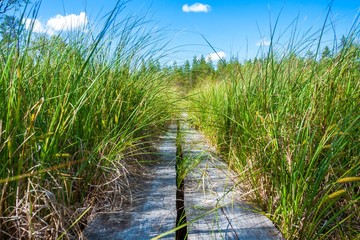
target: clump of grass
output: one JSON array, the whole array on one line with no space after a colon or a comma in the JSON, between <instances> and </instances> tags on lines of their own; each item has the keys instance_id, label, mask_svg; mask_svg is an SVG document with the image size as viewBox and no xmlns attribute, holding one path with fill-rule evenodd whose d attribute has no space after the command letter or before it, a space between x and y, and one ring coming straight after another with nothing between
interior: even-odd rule
<instances>
[{"instance_id":1,"label":"clump of grass","mask_svg":"<svg viewBox=\"0 0 360 240\"><path fill-rule=\"evenodd\" d=\"M360 45L354 40L359 39L359 26L357 22L341 46L334 44L333 49L339 49L330 57L320 57L323 33L327 29L326 20L324 26L317 34L301 39L296 45L295 36L291 37L287 52L277 50L274 41L275 29L273 29L272 43L265 57L233 67L229 64L228 69L216 83L203 87L192 99L193 119L215 142L233 168L243 174L242 180L249 189L253 191L252 199L264 209L268 215L277 225L287 239L354 239L359 237L360 226L359 209L360 131L360 73L359 69ZM301 58L301 52L316 49L313 58Z\"/></svg>"},{"instance_id":2,"label":"clump of grass","mask_svg":"<svg viewBox=\"0 0 360 240\"><path fill-rule=\"evenodd\" d=\"M111 190L110 176L118 180L117 190L123 193L127 192L127 174L136 172L135 167L128 167L136 164L137 156L148 148L141 150L148 139L157 134L171 117L173 110L173 100L168 81L158 65L165 45L161 32L154 32L146 16L129 16L124 19L117 18L123 6L119 0L113 11L104 16L104 25L98 33L90 30L55 36L38 35L19 26L19 40L9 44L1 44L0 87L0 238L78 238L82 236L81 230L86 222L84 216L92 211L97 197L88 194ZM96 186L103 183L101 191ZM36 14L37 9L30 11ZM128 197L125 193L121 198Z\"/></svg>"}]
</instances>

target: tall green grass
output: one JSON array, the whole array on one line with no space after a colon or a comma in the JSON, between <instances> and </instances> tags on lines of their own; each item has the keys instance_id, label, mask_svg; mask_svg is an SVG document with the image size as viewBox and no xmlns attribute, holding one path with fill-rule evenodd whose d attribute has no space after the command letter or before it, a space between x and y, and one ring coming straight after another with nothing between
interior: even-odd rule
<instances>
[{"instance_id":1,"label":"tall green grass","mask_svg":"<svg viewBox=\"0 0 360 240\"><path fill-rule=\"evenodd\" d=\"M314 35L295 41L295 36L291 36L287 52L277 50L275 43L275 29L273 29L272 44L264 57L233 67L229 66L225 74L221 75L217 82L201 86L201 89L192 91L191 111L195 122L217 145L231 166L242 174L239 180L249 190L253 191L252 200L257 203L276 224L287 239L358 239L360 229L359 193L360 180L360 47L357 41L360 35L358 22L341 47L334 42L333 49L338 49L332 57L319 58L323 44L322 39L326 26ZM307 50L315 50L314 58L302 58L300 53Z\"/></svg>"},{"instance_id":2,"label":"tall green grass","mask_svg":"<svg viewBox=\"0 0 360 240\"><path fill-rule=\"evenodd\" d=\"M0 46L0 214L0 238L79 238L84 222L81 218L90 210L100 196L92 195L98 193L96 185L103 184L102 191L110 191L109 178L126 179L125 174L134 172L129 166L136 162L136 155L147 140L159 132L172 115L173 110L173 99L169 81L158 66L158 61L164 53L165 42L162 33L153 31L147 16L129 16L124 19L118 17L124 6L119 1L115 8L103 18L104 25L98 33L89 30L55 36L38 35L20 25L18 31L20 35L18 41ZM121 192L128 192L124 179L119 186ZM32 12L36 14L36 8Z\"/></svg>"}]
</instances>

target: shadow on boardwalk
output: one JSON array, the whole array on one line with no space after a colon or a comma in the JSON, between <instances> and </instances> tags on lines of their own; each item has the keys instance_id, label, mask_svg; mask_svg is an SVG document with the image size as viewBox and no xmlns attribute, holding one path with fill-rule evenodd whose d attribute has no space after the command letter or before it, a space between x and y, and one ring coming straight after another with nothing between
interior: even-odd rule
<instances>
[{"instance_id":1,"label":"shadow on boardwalk","mask_svg":"<svg viewBox=\"0 0 360 240\"><path fill-rule=\"evenodd\" d=\"M152 176L143 180L140 186L141 190L140 194L133 195L133 204L118 212L106 213L99 213L92 223L85 229L85 236L90 240L109 240L132 239L150 239L162 233L170 230L175 227L176 213L176 209L175 205L176 199L176 186L175 182L176 177L175 166L176 147L175 143L176 139L176 125L170 125L167 133L160 137L157 148L159 153L156 157L158 161L151 167ZM175 232L168 235L165 239L175 239Z\"/></svg>"},{"instance_id":2,"label":"shadow on boardwalk","mask_svg":"<svg viewBox=\"0 0 360 240\"><path fill-rule=\"evenodd\" d=\"M239 199L242 193L236 186L236 176L228 167L225 163L211 153L214 152L201 134L197 131L185 125L183 128L184 134L184 156L193 161L200 161L200 163L193 169L189 173L185 180L185 202L188 222L189 235L189 239L275 239L283 239L280 233L269 219L258 212L255 208Z\"/></svg>"},{"instance_id":3,"label":"shadow on boardwalk","mask_svg":"<svg viewBox=\"0 0 360 240\"><path fill-rule=\"evenodd\" d=\"M235 186L236 175L228 169L226 164L211 154L211 149L200 133L184 124L182 128L183 134L183 156L191 161L201 160L196 167L190 171L185 179L185 205L188 228L188 239L282 239L281 235L269 219L256 212L254 208L238 199L241 193ZM102 239L151 239L163 233L173 230L176 224L176 174L175 170L176 148L176 125L170 125L168 133L161 137L158 145L159 161L154 167L153 177L144 180L142 193L138 200L134 199L134 207L117 212L99 214L84 232L89 240ZM173 232L160 239L175 239L175 233Z\"/></svg>"}]
</instances>

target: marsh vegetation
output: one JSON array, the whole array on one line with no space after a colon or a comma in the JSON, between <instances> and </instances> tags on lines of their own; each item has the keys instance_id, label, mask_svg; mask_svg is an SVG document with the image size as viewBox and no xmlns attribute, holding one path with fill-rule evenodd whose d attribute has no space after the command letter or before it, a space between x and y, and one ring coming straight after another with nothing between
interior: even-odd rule
<instances>
[{"instance_id":1,"label":"marsh vegetation","mask_svg":"<svg viewBox=\"0 0 360 240\"><path fill-rule=\"evenodd\" d=\"M128 175L136 174L141 156L148 151L146 142L155 134L161 132L166 122L173 117L173 94L167 77L158 66L156 54L161 55L162 38L160 33L144 31L147 19L138 17L122 19L117 18L123 6L119 5L103 17L103 27L97 32L83 31L55 36L40 35L33 33L19 23L15 39L2 38L0 49L0 167L0 238L53 238L78 238L85 224L85 216L100 206L110 208L113 201L125 201L130 187L127 180ZM37 10L28 6L27 12L33 12Z\"/></svg>"},{"instance_id":2,"label":"marsh vegetation","mask_svg":"<svg viewBox=\"0 0 360 240\"><path fill-rule=\"evenodd\" d=\"M111 208L115 200L127 201L132 184L127 180L141 168L143 155L150 151L148 141L163 131L166 124L183 110L179 108L179 99L186 99L187 109L193 123L206 134L230 166L239 173L239 180L248 193L249 199L258 205L288 239L355 239L360 237L360 198L360 44L360 29L357 21L347 36L325 48L321 40L328 26L326 18L323 28L311 35L297 39L290 35L286 50L278 48L275 39L283 36L272 29L272 44L255 59L243 61L233 58L229 61L221 60L215 65L204 58L194 58L192 63L169 66L160 64L167 41L161 31L155 32L146 16L117 18L122 6L118 3L114 10L105 15L100 31L80 31L76 33L55 35L36 34L19 23L11 38L2 35L0 47L0 238L55 238L76 239L82 237L82 230L86 224L86 217L101 206ZM37 6L28 6L21 17L37 13Z\"/></svg>"},{"instance_id":3,"label":"marsh vegetation","mask_svg":"<svg viewBox=\"0 0 360 240\"><path fill-rule=\"evenodd\" d=\"M240 63L235 59L229 62L220 61L212 77L201 78L190 91L190 107L194 122L198 126L206 133L222 154L232 168L239 173L239 180L245 189L251 192L251 199L258 204L275 223L287 239L356 239L360 237L359 213L360 183L360 64L359 25L354 25L353 30L348 36L343 36L341 43L334 42L333 46L322 49L322 36L328 27L325 22L323 29L299 40L290 39L287 51L280 51L274 41L262 57ZM315 51L305 56L301 54L305 51ZM276 39L278 35L274 29L272 39Z\"/></svg>"}]
</instances>

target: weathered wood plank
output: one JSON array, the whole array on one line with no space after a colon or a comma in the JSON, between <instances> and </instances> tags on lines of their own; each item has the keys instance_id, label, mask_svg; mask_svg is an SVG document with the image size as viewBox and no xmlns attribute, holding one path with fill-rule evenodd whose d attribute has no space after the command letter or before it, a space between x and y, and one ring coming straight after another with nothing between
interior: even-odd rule
<instances>
[{"instance_id":1,"label":"weathered wood plank","mask_svg":"<svg viewBox=\"0 0 360 240\"><path fill-rule=\"evenodd\" d=\"M185 180L185 205L188 224L188 239L264 239L282 239L281 235L271 221L266 217L256 211L254 207L239 200L242 193L236 186L236 176L227 166L224 162L210 154L211 150L210 146L205 141L203 136L198 132L185 126L184 155L193 159L202 158L200 164L188 174Z\"/></svg>"},{"instance_id":2,"label":"weathered wood plank","mask_svg":"<svg viewBox=\"0 0 360 240\"><path fill-rule=\"evenodd\" d=\"M90 240L104 240L109 239L113 240L128 239L149 239L174 228L176 224L176 209L175 205L176 201L176 174L175 169L176 147L176 125L171 125L167 134L161 137L158 148L159 152L159 162L153 166L153 176L142 183L142 189L133 201L133 205L118 212L104 213L99 214L95 219L87 228L85 232L86 237ZM174 233L161 239L175 239L175 233Z\"/></svg>"},{"instance_id":3,"label":"weathered wood plank","mask_svg":"<svg viewBox=\"0 0 360 240\"><path fill-rule=\"evenodd\" d=\"M185 207L188 224L188 239L282 239L281 235L269 219L255 211L255 208L239 199L242 193L236 186L236 177L223 161L211 154L213 150L200 133L185 126L185 132L183 146L183 155L194 160L201 159L200 164L190 171L185 180ZM160 138L159 147L159 163L153 167L153 177L143 180L141 194L134 199L133 206L117 212L99 214L87 228L85 234L89 240L122 239L150 239L175 228L176 214L176 175L175 170L176 148L176 125L171 125L167 134ZM163 239L175 239L175 232L162 238Z\"/></svg>"}]
</instances>

